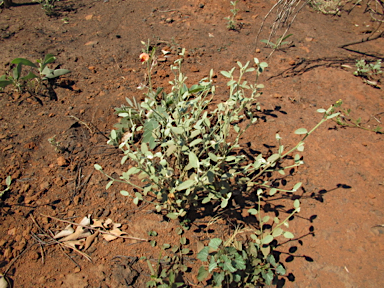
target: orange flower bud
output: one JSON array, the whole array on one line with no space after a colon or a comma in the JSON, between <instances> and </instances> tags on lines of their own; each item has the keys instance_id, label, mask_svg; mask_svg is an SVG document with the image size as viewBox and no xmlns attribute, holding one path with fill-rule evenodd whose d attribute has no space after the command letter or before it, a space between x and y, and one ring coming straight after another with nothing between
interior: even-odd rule
<instances>
[{"instance_id":1,"label":"orange flower bud","mask_svg":"<svg viewBox=\"0 0 384 288\"><path fill-rule=\"evenodd\" d=\"M140 54L139 58L141 62L147 62L149 59L149 55L147 53L144 53Z\"/></svg>"}]
</instances>

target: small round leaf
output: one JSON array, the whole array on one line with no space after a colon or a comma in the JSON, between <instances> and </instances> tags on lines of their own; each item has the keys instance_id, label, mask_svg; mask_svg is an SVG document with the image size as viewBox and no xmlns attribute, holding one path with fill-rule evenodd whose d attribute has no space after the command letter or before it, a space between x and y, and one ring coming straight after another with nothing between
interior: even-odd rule
<instances>
[{"instance_id":1,"label":"small round leaf","mask_svg":"<svg viewBox=\"0 0 384 288\"><path fill-rule=\"evenodd\" d=\"M299 135L303 134L307 134L308 133L307 129L303 128L301 128L297 129L294 133Z\"/></svg>"}]
</instances>

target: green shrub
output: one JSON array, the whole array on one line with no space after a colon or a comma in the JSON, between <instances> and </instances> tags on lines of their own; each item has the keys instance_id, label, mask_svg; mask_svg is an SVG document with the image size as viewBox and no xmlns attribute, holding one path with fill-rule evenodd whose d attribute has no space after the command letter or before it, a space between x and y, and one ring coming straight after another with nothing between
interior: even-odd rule
<instances>
[{"instance_id":1,"label":"green shrub","mask_svg":"<svg viewBox=\"0 0 384 288\"><path fill-rule=\"evenodd\" d=\"M303 151L305 138L322 123L331 117L325 109L318 110L325 115L318 125L309 132L304 127L294 132L305 136L292 150L284 153L284 146L280 144L278 153L272 155L265 159L261 153L251 162L242 154L238 153L240 136L257 120L253 113L259 107L255 101L260 95L259 90L264 86L256 83L267 64L254 59L256 68L250 67L250 61L243 65L238 61L239 71L238 77L234 77L235 67L228 71L221 71L222 75L228 78L229 94L228 100L217 105L215 109L209 105L215 94L215 88L212 84L212 69L209 77L190 87L185 84L187 78L181 71L182 57L171 68L176 78L170 82L172 88L170 93L165 93L161 87L154 91L150 85L145 99L140 104L127 98L128 105L116 109L121 120L116 130L112 130L109 144L116 144L122 139L119 147L124 153L121 163L122 165L128 160L134 163L133 167L123 173L119 179L110 178L107 189L116 181L126 183L137 189L135 193L125 190L120 194L132 197L135 204L145 201L153 204L158 212L165 210L169 218L183 217L192 206L200 206L209 202L220 203L222 209L226 207L234 192L242 193L255 191L259 188L270 189L270 194L276 193L279 189L272 187L260 180L260 176L265 172L278 171L283 174L285 169L301 165L300 157L296 155L294 164L286 167L280 165L286 157L296 150ZM257 75L255 84L250 84L243 79L245 74L253 72ZM131 181L132 176L138 177L142 184L138 185ZM299 188L299 184L287 191L294 192ZM102 171L102 167L96 164L96 169ZM280 143L280 135L275 136ZM153 67L151 62L148 67ZM184 56L184 50L180 55Z\"/></svg>"},{"instance_id":2,"label":"green shrub","mask_svg":"<svg viewBox=\"0 0 384 288\"><path fill-rule=\"evenodd\" d=\"M309 131L302 127L294 132L303 137L294 147L287 151L281 143L281 136L275 135L279 145L277 153L268 156L258 155L252 160L239 152L241 148L240 139L247 129L257 121L256 113L260 108L256 100L261 94L260 90L264 86L258 83L259 76L268 65L255 58L253 66L248 62L244 65L237 61L238 73L235 67L228 71L222 71L221 74L228 79L229 94L227 100L214 106L211 102L215 95L216 90L212 83L213 70L210 76L189 87L186 84L187 77L181 71L182 58L176 60L171 69L174 74L174 80L169 82L172 87L168 94L161 88L154 90L151 84L151 72L156 62L154 50L149 51L149 44L140 56L148 71L148 84L140 87L147 90L145 99L139 103L134 99L126 99L128 105L116 108L120 121L111 132L109 144L118 146L124 153L120 165L126 165L127 160L132 166L116 179L105 173L100 165L95 164L95 168L107 176L110 180L107 185L107 189L115 182L124 183L134 188L120 191L122 195L131 197L136 205L143 201L151 204L159 212L165 212L168 218L184 220L192 207L201 207L210 203L221 209L226 208L234 194L242 196L256 193L258 202L254 208L249 209L249 213L256 216L258 225L250 233L250 242L237 241L235 235L224 243L221 239L215 238L198 253L198 258L206 264L200 267L198 279L201 281L211 276L216 287L220 287L224 284L239 287L254 287L257 282L270 284L276 275L284 275L285 269L272 255L273 247L270 243L278 237L293 238L293 234L285 229L291 216L300 211L300 201L295 199L293 212L283 220L267 215L261 215L263 198L281 192L295 192L300 188L301 182L297 183L287 190L274 186L271 181L264 180L266 173L277 172L285 176L285 170L304 164L299 154L291 155L296 151L303 152L305 139L324 122L339 115L339 113L332 113L332 105L328 110L317 109L323 116L315 127ZM255 81L251 84L245 78L253 74ZM283 162L289 157L294 161L288 165ZM155 270L153 278L159 277ZM180 56L184 57L184 48Z\"/></svg>"}]
</instances>

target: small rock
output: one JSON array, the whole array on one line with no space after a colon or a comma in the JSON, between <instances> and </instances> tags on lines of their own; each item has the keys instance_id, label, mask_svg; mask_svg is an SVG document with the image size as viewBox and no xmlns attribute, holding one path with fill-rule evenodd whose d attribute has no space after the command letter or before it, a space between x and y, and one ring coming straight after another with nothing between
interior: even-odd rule
<instances>
[{"instance_id":1,"label":"small rock","mask_svg":"<svg viewBox=\"0 0 384 288\"><path fill-rule=\"evenodd\" d=\"M85 44L83 45L87 46L94 45L98 44L98 41L90 41Z\"/></svg>"},{"instance_id":2,"label":"small rock","mask_svg":"<svg viewBox=\"0 0 384 288\"><path fill-rule=\"evenodd\" d=\"M16 228L11 228L13 229L8 230L7 234L10 235L15 235L16 233Z\"/></svg>"},{"instance_id":3,"label":"small rock","mask_svg":"<svg viewBox=\"0 0 384 288\"><path fill-rule=\"evenodd\" d=\"M289 65L293 66L297 63L293 60L290 60L288 63Z\"/></svg>"},{"instance_id":4,"label":"small rock","mask_svg":"<svg viewBox=\"0 0 384 288\"><path fill-rule=\"evenodd\" d=\"M261 51L258 47L255 51L256 53L260 53Z\"/></svg>"},{"instance_id":5,"label":"small rock","mask_svg":"<svg viewBox=\"0 0 384 288\"><path fill-rule=\"evenodd\" d=\"M3 253L4 258L6 259L10 259L12 256L12 251L10 247L9 247L5 249Z\"/></svg>"},{"instance_id":6,"label":"small rock","mask_svg":"<svg viewBox=\"0 0 384 288\"><path fill-rule=\"evenodd\" d=\"M73 200L74 204L75 205L79 205L80 201L81 200L80 195L76 195Z\"/></svg>"},{"instance_id":7,"label":"small rock","mask_svg":"<svg viewBox=\"0 0 384 288\"><path fill-rule=\"evenodd\" d=\"M67 166L68 164L67 160L62 156L61 156L57 158L57 162L58 166L63 167L63 166Z\"/></svg>"},{"instance_id":8,"label":"small rock","mask_svg":"<svg viewBox=\"0 0 384 288\"><path fill-rule=\"evenodd\" d=\"M199 72L199 68L195 65L192 65L190 69L192 73L193 72Z\"/></svg>"},{"instance_id":9,"label":"small rock","mask_svg":"<svg viewBox=\"0 0 384 288\"><path fill-rule=\"evenodd\" d=\"M39 253L35 251L31 251L29 255L29 259L34 260L35 260L35 261L39 259L40 257Z\"/></svg>"},{"instance_id":10,"label":"small rock","mask_svg":"<svg viewBox=\"0 0 384 288\"><path fill-rule=\"evenodd\" d=\"M50 184L48 181L44 181L46 182L41 183L39 187L41 188L39 189L45 191L49 189L51 185Z\"/></svg>"},{"instance_id":11,"label":"small rock","mask_svg":"<svg viewBox=\"0 0 384 288\"><path fill-rule=\"evenodd\" d=\"M171 18L168 18L164 21L167 23L171 23L175 21Z\"/></svg>"},{"instance_id":12,"label":"small rock","mask_svg":"<svg viewBox=\"0 0 384 288\"><path fill-rule=\"evenodd\" d=\"M74 271L72 272L77 273L81 272L81 268L79 267L74 268Z\"/></svg>"}]
</instances>

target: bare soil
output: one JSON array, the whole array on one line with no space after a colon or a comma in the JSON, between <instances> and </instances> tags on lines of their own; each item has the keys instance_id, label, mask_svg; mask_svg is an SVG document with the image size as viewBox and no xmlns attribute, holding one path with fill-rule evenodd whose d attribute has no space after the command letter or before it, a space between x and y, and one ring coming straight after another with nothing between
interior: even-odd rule
<instances>
[{"instance_id":1,"label":"bare soil","mask_svg":"<svg viewBox=\"0 0 384 288\"><path fill-rule=\"evenodd\" d=\"M226 81L218 71L232 69L238 60L243 63L256 57L269 63L269 67L259 81L266 86L260 100L263 116L240 141L244 147L267 154L277 148L275 133L279 133L288 148L301 138L292 132L301 127L312 128L321 118L317 108L327 108L341 98L354 119L361 117L364 128L374 128L384 121L384 91L364 83L361 78L353 75L356 60L364 59L374 61L384 57L384 38L347 47L355 51L348 51L338 46L383 33L382 27L372 35L378 23L372 21L363 1L348 14L344 9L339 16L324 15L307 6L300 11L290 30L292 43L265 60L272 50L255 41L263 18L273 5L275 1L238 1L237 31L227 30L225 18L230 15L230 1L170 0L151 0L61 1L57 3L57 15L48 18L40 4L15 0L18 5L0 12L0 76L10 70L10 61L15 58L39 59L49 52L57 56L56 65L73 71L59 80L55 89L57 100L27 93L19 94L8 86L0 95L0 179L4 189L6 176L11 175L13 180L10 190L2 196L0 215L0 269L18 287L144 287L151 277L146 261L137 259L144 256L156 265L162 243L178 244L175 231L180 225L175 221L168 222L145 205L136 206L119 193L119 185L106 190L107 179L94 169L94 163L101 164L109 174L117 176L127 168L120 164L121 152L105 142L117 119L113 109L125 103L125 98L143 97L137 87L145 81L145 70L138 57L142 48L140 41L150 40L152 46L160 49L169 48L170 57L155 68L154 85L170 89L168 82L172 79L170 67L182 47L188 50L183 67L190 86L209 74L211 68L215 70L218 90L216 103L226 98ZM301 181L304 187L297 192L302 204L301 212L290 221L290 229L297 237L290 241L281 241L276 249L289 274L278 281L278 287L384 287L384 227L378 226L384 223L384 135L357 128L344 128L329 120L308 139L303 153L305 164L295 174L287 178L288 186ZM78 223L83 217L90 214L95 218L109 218L119 223L130 236L158 241L157 248L147 243L123 238L107 242L99 236L86 252L92 259L92 263L68 248L63 250L57 245L39 245L34 235L41 233L37 226L48 233L62 230L67 224L42 215L47 215ZM182 277L187 287L205 287L195 279L200 262L196 258L196 240L230 236L236 223L247 223L246 208L235 205L215 224L209 225L210 215L199 216L185 234L188 240L186 247L194 251L184 262L191 270ZM269 205L280 205L282 214L292 207L292 196L279 194ZM54 136L66 152L60 153L47 141ZM267 39L272 18L267 21L258 40ZM148 231L156 231L159 236L149 236Z\"/></svg>"}]
</instances>

